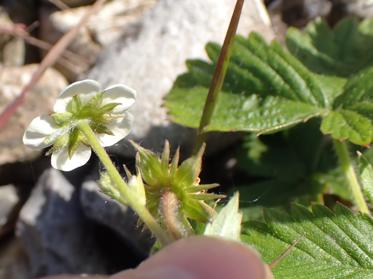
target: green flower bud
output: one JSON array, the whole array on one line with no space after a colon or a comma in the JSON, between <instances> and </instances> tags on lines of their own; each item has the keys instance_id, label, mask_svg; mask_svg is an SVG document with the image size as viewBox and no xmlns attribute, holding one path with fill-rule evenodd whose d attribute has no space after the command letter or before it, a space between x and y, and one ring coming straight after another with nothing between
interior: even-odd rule
<instances>
[{"instance_id":1,"label":"green flower bud","mask_svg":"<svg viewBox=\"0 0 373 279\"><path fill-rule=\"evenodd\" d=\"M215 213L214 209L208 205L208 201L218 199L225 196L207 193L207 190L218 186L217 184L205 185L200 185L199 175L201 170L202 158L204 147L200 150L198 154L186 160L179 165L179 151L178 149L170 162L170 147L168 142L166 141L162 155L159 157L152 152L134 143L132 143L138 152L136 158L136 165L144 181L146 197L146 205L149 210L166 228L176 238L187 236L193 232L190 222L192 220L203 223L207 223Z\"/></svg>"}]
</instances>

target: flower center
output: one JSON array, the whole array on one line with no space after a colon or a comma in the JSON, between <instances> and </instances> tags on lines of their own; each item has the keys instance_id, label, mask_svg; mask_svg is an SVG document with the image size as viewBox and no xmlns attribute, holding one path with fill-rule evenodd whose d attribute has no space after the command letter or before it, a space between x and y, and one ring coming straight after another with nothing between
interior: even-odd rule
<instances>
[{"instance_id":1,"label":"flower center","mask_svg":"<svg viewBox=\"0 0 373 279\"><path fill-rule=\"evenodd\" d=\"M50 136L47 140L54 142L53 146L49 152L53 152L67 146L71 157L81 143L85 143L85 139L83 135L77 127L77 124L82 120L89 120L89 124L94 132L100 134L107 134L112 135L112 133L108 127L109 122L119 116L112 113L115 107L119 105L119 103L103 103L103 93L101 92L89 98L84 99L77 95L73 96L71 101L67 104L65 112L59 113L55 113L51 115L57 127L59 127L58 132Z\"/></svg>"}]
</instances>

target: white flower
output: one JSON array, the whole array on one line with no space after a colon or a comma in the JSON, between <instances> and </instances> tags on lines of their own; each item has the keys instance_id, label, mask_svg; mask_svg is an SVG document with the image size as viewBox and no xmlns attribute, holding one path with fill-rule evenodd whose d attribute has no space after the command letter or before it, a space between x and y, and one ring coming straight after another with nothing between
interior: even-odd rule
<instances>
[{"instance_id":1,"label":"white flower","mask_svg":"<svg viewBox=\"0 0 373 279\"><path fill-rule=\"evenodd\" d=\"M126 111L135 103L136 92L132 89L124 85L120 84L101 90L99 83L93 80L83 80L69 85L59 96L53 108L54 113L37 117L33 119L24 134L23 139L24 144L32 148L39 149L51 146L49 153L52 153L51 163L54 168L66 171L72 170L85 164L89 159L91 155L91 149L87 143L84 136L77 127L78 121L87 121L103 147L111 146L119 141L129 134L133 119L131 114Z\"/></svg>"}]
</instances>

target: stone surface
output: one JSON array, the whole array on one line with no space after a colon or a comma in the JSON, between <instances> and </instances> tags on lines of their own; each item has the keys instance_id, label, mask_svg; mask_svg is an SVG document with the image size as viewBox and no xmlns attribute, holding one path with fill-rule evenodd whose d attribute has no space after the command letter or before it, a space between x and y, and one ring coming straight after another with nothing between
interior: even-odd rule
<instances>
[{"instance_id":1,"label":"stone surface","mask_svg":"<svg viewBox=\"0 0 373 279\"><path fill-rule=\"evenodd\" d=\"M19 202L19 198L15 186L11 185L7 185L5 186L0 186L0 235L7 232L6 225L12 220L8 220L13 216L11 216ZM4 233L3 229L5 229Z\"/></svg>"},{"instance_id":2,"label":"stone surface","mask_svg":"<svg viewBox=\"0 0 373 279\"><path fill-rule=\"evenodd\" d=\"M48 169L40 178L30 198L22 209L17 226L17 233L30 260L31 271L34 276L48 275L66 273L105 273L106 269L105 264L105 258L101 256L97 253L95 240L92 236L92 230L84 216L79 203L79 194L75 187L59 172L53 169Z\"/></svg>"},{"instance_id":3,"label":"stone surface","mask_svg":"<svg viewBox=\"0 0 373 279\"><path fill-rule=\"evenodd\" d=\"M85 215L92 220L100 224L109 228L115 232L130 246L141 256L147 255L152 245L151 234L143 230L139 225L138 218L131 209L126 206L120 204L101 193L96 182L92 180L83 183L80 197L83 210Z\"/></svg>"},{"instance_id":4,"label":"stone surface","mask_svg":"<svg viewBox=\"0 0 373 279\"><path fill-rule=\"evenodd\" d=\"M8 218L9 216L12 212L14 208L18 203L19 201L19 197L18 197L16 188L12 185L7 185L5 186L0 186L0 227L4 225L8 222Z\"/></svg>"},{"instance_id":5,"label":"stone surface","mask_svg":"<svg viewBox=\"0 0 373 279\"><path fill-rule=\"evenodd\" d=\"M162 99L170 89L176 77L186 70L185 60L191 58L206 58L204 47L207 42L214 41L221 43L224 39L233 9L235 1L227 0L221 0L218 5L216 0L193 1L177 0L160 0L157 5L144 16L137 27L141 30L137 37L120 39L101 54L96 65L88 75L89 78L96 79L104 85L119 83L124 83L136 89L138 93L136 105L131 110L135 117L134 127L129 137L154 150L161 150L165 137L169 139L172 145L190 145L194 142L193 131L171 124L167 117L166 111L162 106ZM274 37L268 17L261 2L257 1L246 1L238 32L245 35L254 30L259 32L269 39ZM124 141L111 150L123 155L133 155L133 150L128 148L129 144ZM221 143L222 135L217 142Z\"/></svg>"},{"instance_id":6,"label":"stone surface","mask_svg":"<svg viewBox=\"0 0 373 279\"><path fill-rule=\"evenodd\" d=\"M22 137L25 129L33 118L39 115L49 112L61 90L65 88L67 83L63 76L53 69L48 69L41 79L27 96L21 107L6 125L1 132L0 143L0 164L10 163L32 159L39 155L40 151L33 150L24 146L22 142ZM4 67L0 65L0 112L19 95L22 89L29 81L33 73L37 69L38 65L29 65L21 67Z\"/></svg>"},{"instance_id":7,"label":"stone surface","mask_svg":"<svg viewBox=\"0 0 373 279\"><path fill-rule=\"evenodd\" d=\"M352 16L356 16L362 18L369 18L373 16L373 1L371 0L334 0L335 4L346 15Z\"/></svg>"},{"instance_id":8,"label":"stone surface","mask_svg":"<svg viewBox=\"0 0 373 279\"><path fill-rule=\"evenodd\" d=\"M105 46L110 45L115 40L124 35L132 32L128 26L139 19L146 10L153 6L156 0L113 0L106 3L97 14L91 17L87 24L76 37L70 46L69 50L81 57L78 61L70 60L71 63L67 63L60 60L58 65L60 70L71 80L76 79L78 75L84 72L94 63L99 51ZM57 41L61 36L77 25L83 16L92 6L81 7L59 11L48 8L42 9L41 16L41 38L46 41L53 43Z\"/></svg>"},{"instance_id":9,"label":"stone surface","mask_svg":"<svg viewBox=\"0 0 373 279\"><path fill-rule=\"evenodd\" d=\"M331 1L327 0L282 0L281 10L282 12L282 19L288 24L297 26L302 27L306 25L310 21L318 17L322 17L328 15L331 10L332 5Z\"/></svg>"}]
</instances>

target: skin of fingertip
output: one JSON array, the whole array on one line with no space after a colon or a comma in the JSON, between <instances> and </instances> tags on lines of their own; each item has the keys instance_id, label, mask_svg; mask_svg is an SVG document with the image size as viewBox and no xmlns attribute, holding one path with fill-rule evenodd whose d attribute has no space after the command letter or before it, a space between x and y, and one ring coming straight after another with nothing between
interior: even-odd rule
<instances>
[{"instance_id":1,"label":"skin of fingertip","mask_svg":"<svg viewBox=\"0 0 373 279\"><path fill-rule=\"evenodd\" d=\"M267 265L262 262L257 252L250 248L238 242L224 240L220 238L212 237L195 236L187 239L180 240L170 245L143 262L137 269L129 270L119 273L110 277L101 276L85 277L63 276L59 277L43 278L44 279L143 279L170 279L179 278L178 275L182 274L181 278L206 279L272 279L274 278Z\"/></svg>"},{"instance_id":2,"label":"skin of fingertip","mask_svg":"<svg viewBox=\"0 0 373 279\"><path fill-rule=\"evenodd\" d=\"M60 276L44 277L38 279L109 279L109 276L104 276L98 275L100 276L95 276L89 275L91 276L85 275L80 275L82 276L75 275L77 276L67 275L58 275Z\"/></svg>"},{"instance_id":3,"label":"skin of fingertip","mask_svg":"<svg viewBox=\"0 0 373 279\"><path fill-rule=\"evenodd\" d=\"M139 277L131 277L129 272L124 272L112 277L111 279L133 279L142 278L140 274L144 274L144 278L149 278L145 275L153 270L161 268L163 266L166 268L170 266L190 274L191 278L200 279L272 279L273 277L268 268L261 260L255 251L238 242L224 240L220 238L195 236L188 239L184 239L174 243L157 253L139 266L133 274ZM167 278L163 277L163 279L170 279L178 275L174 274Z\"/></svg>"}]
</instances>

